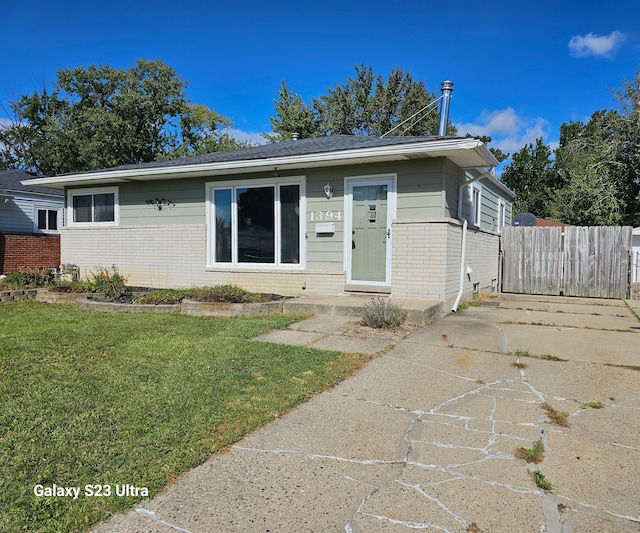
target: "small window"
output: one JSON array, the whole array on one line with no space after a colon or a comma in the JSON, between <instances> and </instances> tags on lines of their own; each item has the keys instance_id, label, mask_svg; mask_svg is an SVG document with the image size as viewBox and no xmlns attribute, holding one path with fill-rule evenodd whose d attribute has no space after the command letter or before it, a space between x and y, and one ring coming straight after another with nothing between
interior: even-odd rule
<instances>
[{"instance_id":1,"label":"small window","mask_svg":"<svg viewBox=\"0 0 640 533\"><path fill-rule=\"evenodd\" d=\"M104 188L89 190L85 189L73 190L69 191L68 204L71 211L69 219L71 225L101 224L112 225L117 223L118 195L117 188Z\"/></svg>"},{"instance_id":2,"label":"small window","mask_svg":"<svg viewBox=\"0 0 640 533\"><path fill-rule=\"evenodd\" d=\"M58 231L58 211L50 209L37 209L37 226L38 230L45 231Z\"/></svg>"},{"instance_id":3,"label":"small window","mask_svg":"<svg viewBox=\"0 0 640 533\"><path fill-rule=\"evenodd\" d=\"M480 227L481 223L481 191L480 187L474 184L472 188L471 216L471 223L475 226Z\"/></svg>"},{"instance_id":4,"label":"small window","mask_svg":"<svg viewBox=\"0 0 640 533\"><path fill-rule=\"evenodd\" d=\"M506 208L505 203L503 200L499 200L498 226L498 232L502 232L503 229L505 225L506 219Z\"/></svg>"}]
</instances>

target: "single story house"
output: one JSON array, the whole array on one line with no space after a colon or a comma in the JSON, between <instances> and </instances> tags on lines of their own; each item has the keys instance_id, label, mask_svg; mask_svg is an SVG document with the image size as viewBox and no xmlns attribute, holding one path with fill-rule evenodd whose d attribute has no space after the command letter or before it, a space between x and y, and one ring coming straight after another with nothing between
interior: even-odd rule
<instances>
[{"instance_id":1,"label":"single story house","mask_svg":"<svg viewBox=\"0 0 640 533\"><path fill-rule=\"evenodd\" d=\"M47 268L57 268L60 264L60 241L59 232L63 220L64 192L58 189L52 189L33 186L28 183L35 175L22 170L2 170L0 174L0 274L6 274L24 268L40 267Z\"/></svg>"},{"instance_id":2,"label":"single story house","mask_svg":"<svg viewBox=\"0 0 640 533\"><path fill-rule=\"evenodd\" d=\"M293 295L362 292L390 294L395 297L454 300L460 291L497 290L499 274L499 238L502 227L510 224L513 195L491 172L498 162L481 140L468 137L376 137L341 135L310 139L286 141L239 150L173 160L131 165L105 170L28 180L29 185L64 189L66 202L65 222L61 232L62 262L78 264L82 275L96 267L115 265L134 285L169 288L232 283L247 289Z\"/></svg>"}]
</instances>

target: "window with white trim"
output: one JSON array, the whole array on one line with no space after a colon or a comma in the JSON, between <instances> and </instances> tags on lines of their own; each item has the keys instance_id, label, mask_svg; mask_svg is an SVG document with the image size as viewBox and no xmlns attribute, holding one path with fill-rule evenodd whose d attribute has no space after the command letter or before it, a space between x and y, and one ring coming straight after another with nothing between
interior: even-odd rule
<instances>
[{"instance_id":1,"label":"window with white trim","mask_svg":"<svg viewBox=\"0 0 640 533\"><path fill-rule=\"evenodd\" d=\"M56 209L36 208L36 227L38 231L47 232L57 232L59 228L59 222L60 210Z\"/></svg>"},{"instance_id":2,"label":"window with white trim","mask_svg":"<svg viewBox=\"0 0 640 533\"><path fill-rule=\"evenodd\" d=\"M118 222L118 187L103 187L105 188L85 189L74 189L68 191L67 206L69 211L68 224L72 226L77 225L116 225Z\"/></svg>"},{"instance_id":3,"label":"window with white trim","mask_svg":"<svg viewBox=\"0 0 640 533\"><path fill-rule=\"evenodd\" d=\"M504 200L500 199L499 201L498 220L498 232L502 232L503 227L504 228L506 221L506 205Z\"/></svg>"},{"instance_id":4,"label":"window with white trim","mask_svg":"<svg viewBox=\"0 0 640 533\"><path fill-rule=\"evenodd\" d=\"M473 184L471 196L472 196L471 203L471 224L475 226L480 227L481 223L481 188L477 184Z\"/></svg>"},{"instance_id":5,"label":"window with white trim","mask_svg":"<svg viewBox=\"0 0 640 533\"><path fill-rule=\"evenodd\" d=\"M209 197L210 209L209 214L210 264L217 265L246 266L270 266L288 268L300 267L302 260L303 239L302 202L304 196L303 183L300 179L293 181L285 180L276 182L263 180L228 184L210 184Z\"/></svg>"}]
</instances>

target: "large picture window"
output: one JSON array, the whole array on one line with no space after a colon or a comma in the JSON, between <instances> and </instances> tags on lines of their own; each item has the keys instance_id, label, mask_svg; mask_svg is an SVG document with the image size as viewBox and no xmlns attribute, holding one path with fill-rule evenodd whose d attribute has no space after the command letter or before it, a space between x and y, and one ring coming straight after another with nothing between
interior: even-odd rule
<instances>
[{"instance_id":1,"label":"large picture window","mask_svg":"<svg viewBox=\"0 0 640 533\"><path fill-rule=\"evenodd\" d=\"M211 263L243 266L258 265L266 265L293 267L301 265L301 249L302 245L301 220L302 182L265 183L262 179L260 182L233 184L211 184L209 197L211 214L210 221Z\"/></svg>"},{"instance_id":2,"label":"large picture window","mask_svg":"<svg viewBox=\"0 0 640 533\"><path fill-rule=\"evenodd\" d=\"M117 223L118 195L117 188L109 187L110 188L90 189L84 189L70 190L68 193L68 205L70 212L68 218L70 225L84 225L103 224L112 225Z\"/></svg>"}]
</instances>

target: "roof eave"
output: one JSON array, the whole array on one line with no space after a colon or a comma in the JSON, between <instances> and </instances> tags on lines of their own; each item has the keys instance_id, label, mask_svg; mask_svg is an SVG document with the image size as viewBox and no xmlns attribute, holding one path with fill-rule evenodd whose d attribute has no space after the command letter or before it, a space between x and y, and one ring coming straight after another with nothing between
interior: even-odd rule
<instances>
[{"instance_id":1,"label":"roof eave","mask_svg":"<svg viewBox=\"0 0 640 533\"><path fill-rule=\"evenodd\" d=\"M426 157L447 157L456 162L462 159L462 154L471 155L475 165L459 164L459 166L494 167L499 163L482 142L473 138L455 138L416 143L335 151L260 159L203 163L190 165L134 168L108 170L52 177L37 178L23 181L24 185L61 189L66 186L89 185L100 183L119 183L133 181L145 181L159 179L181 179L204 176L229 175L278 170L299 169L388 161Z\"/></svg>"}]
</instances>

